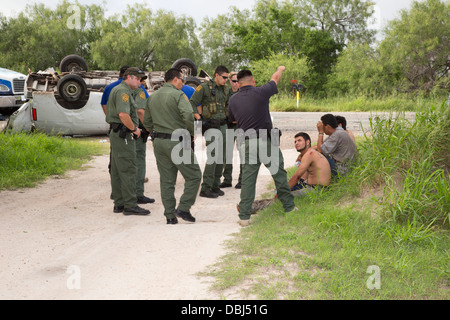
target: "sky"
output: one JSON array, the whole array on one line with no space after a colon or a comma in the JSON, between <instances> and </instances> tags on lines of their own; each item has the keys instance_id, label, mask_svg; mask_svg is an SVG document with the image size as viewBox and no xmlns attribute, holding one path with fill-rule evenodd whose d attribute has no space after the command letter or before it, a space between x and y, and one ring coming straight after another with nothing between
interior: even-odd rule
<instances>
[{"instance_id":1,"label":"sky","mask_svg":"<svg viewBox=\"0 0 450 320\"><path fill-rule=\"evenodd\" d=\"M219 14L227 13L231 6L235 6L240 9L250 9L255 5L256 0L111 0L107 1L103 0L79 0L79 4L94 4L101 5L106 2L106 14L111 15L126 10L127 4L132 5L135 3L144 3L153 10L164 9L168 11L172 11L179 15L185 14L185 15L193 18L199 26L204 17L214 18ZM379 30L383 28L389 20L399 17L399 11L402 9L409 9L413 0L373 0L376 4L375 10L375 16L379 22L373 27ZM45 3L46 7L55 8L59 0L2 0L0 11L5 17L13 17L24 10L27 4L41 3Z\"/></svg>"}]
</instances>

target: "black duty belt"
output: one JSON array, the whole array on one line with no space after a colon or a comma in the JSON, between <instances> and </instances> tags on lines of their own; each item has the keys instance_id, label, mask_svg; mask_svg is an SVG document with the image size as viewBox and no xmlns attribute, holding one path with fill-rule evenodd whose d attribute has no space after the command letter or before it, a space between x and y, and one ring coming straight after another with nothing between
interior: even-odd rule
<instances>
[{"instance_id":1,"label":"black duty belt","mask_svg":"<svg viewBox=\"0 0 450 320\"><path fill-rule=\"evenodd\" d=\"M170 139L172 138L172 134L165 133L161 133L155 132L154 134L154 138L165 139Z\"/></svg>"}]
</instances>

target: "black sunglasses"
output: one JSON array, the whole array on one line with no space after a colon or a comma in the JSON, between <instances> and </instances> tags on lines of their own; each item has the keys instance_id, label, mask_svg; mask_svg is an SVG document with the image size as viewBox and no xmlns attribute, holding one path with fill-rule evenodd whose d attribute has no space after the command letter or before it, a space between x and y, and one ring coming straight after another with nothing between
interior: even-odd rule
<instances>
[{"instance_id":1,"label":"black sunglasses","mask_svg":"<svg viewBox=\"0 0 450 320\"><path fill-rule=\"evenodd\" d=\"M224 80L228 80L228 76L222 76L221 74L221 76Z\"/></svg>"},{"instance_id":2,"label":"black sunglasses","mask_svg":"<svg viewBox=\"0 0 450 320\"><path fill-rule=\"evenodd\" d=\"M231 82L236 83L238 82L238 80L234 80L230 79Z\"/></svg>"},{"instance_id":3,"label":"black sunglasses","mask_svg":"<svg viewBox=\"0 0 450 320\"><path fill-rule=\"evenodd\" d=\"M177 78L183 82L185 82L185 79L182 77L175 77Z\"/></svg>"}]
</instances>

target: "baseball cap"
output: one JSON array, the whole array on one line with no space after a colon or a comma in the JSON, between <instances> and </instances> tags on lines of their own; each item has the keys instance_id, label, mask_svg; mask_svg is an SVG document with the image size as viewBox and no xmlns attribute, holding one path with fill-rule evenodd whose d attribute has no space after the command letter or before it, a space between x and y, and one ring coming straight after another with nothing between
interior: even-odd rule
<instances>
[{"instance_id":1,"label":"baseball cap","mask_svg":"<svg viewBox=\"0 0 450 320\"><path fill-rule=\"evenodd\" d=\"M131 67L127 69L123 75L125 76L130 75L137 76L135 77L140 77L142 79L146 79L147 77L145 73L145 72L140 69L136 67Z\"/></svg>"}]
</instances>

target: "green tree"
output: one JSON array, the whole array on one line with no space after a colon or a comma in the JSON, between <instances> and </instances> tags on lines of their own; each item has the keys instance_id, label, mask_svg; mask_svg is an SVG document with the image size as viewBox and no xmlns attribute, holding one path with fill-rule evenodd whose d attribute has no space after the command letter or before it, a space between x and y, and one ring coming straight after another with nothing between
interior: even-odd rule
<instances>
[{"instance_id":1,"label":"green tree","mask_svg":"<svg viewBox=\"0 0 450 320\"><path fill-rule=\"evenodd\" d=\"M350 41L365 42L373 42L375 34L375 30L369 30L368 25L373 18L374 8L374 1L352 0L292 0L292 4L294 9L296 19L305 27L309 27L316 28L323 31L329 32L337 43L343 45Z\"/></svg>"},{"instance_id":2,"label":"green tree","mask_svg":"<svg viewBox=\"0 0 450 320\"><path fill-rule=\"evenodd\" d=\"M24 72L29 68L33 71L50 67L57 67L64 56L71 54L77 54L84 57L90 67L96 67L90 55L90 43L100 35L97 26L102 21L104 13L100 6L94 5L81 5L77 2L72 4L65 0L58 4L55 10L49 9L42 4L36 4L26 7L24 12L20 13L17 18L6 19L2 16L0 30L0 60L7 67Z\"/></svg>"},{"instance_id":3,"label":"green tree","mask_svg":"<svg viewBox=\"0 0 450 320\"><path fill-rule=\"evenodd\" d=\"M332 73L329 74L326 87L326 90L329 96L349 94L354 95L380 96L392 93L393 84L392 81L392 74L383 72L383 67L379 62L379 55L377 49L367 44L355 43L350 43L339 57Z\"/></svg>"},{"instance_id":4,"label":"green tree","mask_svg":"<svg viewBox=\"0 0 450 320\"><path fill-rule=\"evenodd\" d=\"M212 73L218 65L225 65L231 70L237 70L246 63L242 60L237 58L235 54L226 50L232 45L235 38L233 31L233 25L237 25L244 24L250 15L249 10L240 10L235 7L230 8L231 12L227 14L219 15L215 18L205 17L201 25L200 36L202 44L202 49L204 61L204 69Z\"/></svg>"},{"instance_id":5,"label":"green tree","mask_svg":"<svg viewBox=\"0 0 450 320\"><path fill-rule=\"evenodd\" d=\"M231 46L224 51L235 55L236 60L243 61L249 64L253 62L265 59L274 54L283 54L287 56L294 56L307 58L311 71L306 82L309 92L316 94L322 94L323 87L342 47L325 31L305 28L300 26L296 21L292 11L292 7L288 4L281 6L276 3L267 6L256 7L256 11L254 18L247 20L245 24L233 25L234 33L234 40Z\"/></svg>"},{"instance_id":6,"label":"green tree","mask_svg":"<svg viewBox=\"0 0 450 320\"><path fill-rule=\"evenodd\" d=\"M201 52L197 52L200 45L195 33L195 23L192 19L185 16L177 17L174 13L161 10L154 13L143 4L137 4L132 7L128 6L126 12L120 16L114 16L106 20L102 26L101 37L92 44L92 52L95 60L102 69L117 69L124 65L130 65L137 66L146 70L167 70L175 60L184 57L190 58L194 61L201 61Z\"/></svg>"},{"instance_id":7,"label":"green tree","mask_svg":"<svg viewBox=\"0 0 450 320\"><path fill-rule=\"evenodd\" d=\"M398 85L400 90L410 91L420 89L427 91L440 87L448 91L450 87L449 75L450 63L450 1L427 0L422 2L414 1L410 10L402 10L400 18L391 21L385 31L386 36L380 45L380 61L386 68L392 68L396 73L400 73L405 81L400 81Z\"/></svg>"},{"instance_id":8,"label":"green tree","mask_svg":"<svg viewBox=\"0 0 450 320\"><path fill-rule=\"evenodd\" d=\"M282 79L278 85L279 92L286 94L292 92L292 87L291 80L297 80L298 83L304 84L310 76L308 62L306 57L300 58L296 56L289 56L282 54L272 54L270 57L253 62L252 70L257 86L263 85L268 82L273 74L277 69L277 67L282 65L286 67L286 71L283 74Z\"/></svg>"}]
</instances>

